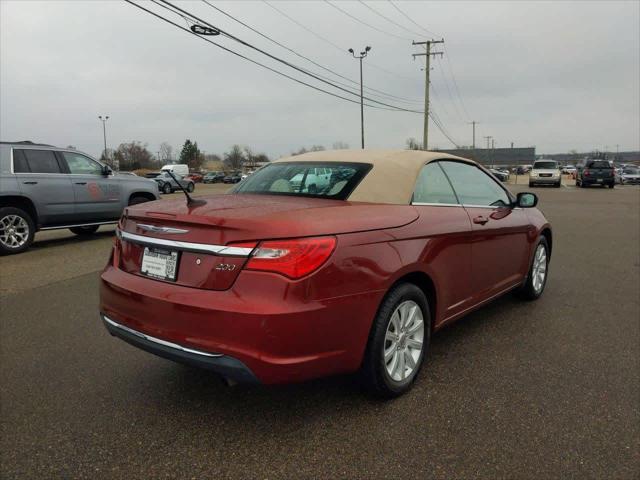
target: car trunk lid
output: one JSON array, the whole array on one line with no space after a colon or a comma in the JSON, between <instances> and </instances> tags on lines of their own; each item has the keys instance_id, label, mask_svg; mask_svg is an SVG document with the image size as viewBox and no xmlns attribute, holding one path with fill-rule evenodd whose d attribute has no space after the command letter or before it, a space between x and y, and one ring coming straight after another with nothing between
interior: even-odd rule
<instances>
[{"instance_id":1,"label":"car trunk lid","mask_svg":"<svg viewBox=\"0 0 640 480\"><path fill-rule=\"evenodd\" d=\"M188 206L183 199L145 203L127 208L121 224L122 236L120 243L120 268L132 274L141 275L142 260L146 249L159 248L165 252L178 251L176 284L215 290L229 289L247 260L246 251L241 255L233 255L234 250L224 250L225 245L242 243L241 247L248 248L262 240L331 235L399 227L415 221L419 215L412 206L362 203L281 195L229 194L208 196L201 205Z\"/></svg>"}]
</instances>

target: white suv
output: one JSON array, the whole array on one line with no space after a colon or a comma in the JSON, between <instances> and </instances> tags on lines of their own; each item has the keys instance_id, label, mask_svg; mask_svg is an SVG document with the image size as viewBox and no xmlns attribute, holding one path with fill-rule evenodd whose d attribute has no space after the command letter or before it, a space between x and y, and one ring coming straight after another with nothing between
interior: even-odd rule
<instances>
[{"instance_id":1,"label":"white suv","mask_svg":"<svg viewBox=\"0 0 640 480\"><path fill-rule=\"evenodd\" d=\"M532 187L536 185L552 185L557 188L561 187L561 172L557 161L545 159L547 160L537 160L533 165L529 175L529 187Z\"/></svg>"}]
</instances>

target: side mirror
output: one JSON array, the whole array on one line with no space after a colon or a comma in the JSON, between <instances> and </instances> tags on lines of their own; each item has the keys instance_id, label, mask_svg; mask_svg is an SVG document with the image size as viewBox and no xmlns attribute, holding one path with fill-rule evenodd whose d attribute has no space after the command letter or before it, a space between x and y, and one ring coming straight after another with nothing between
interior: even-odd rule
<instances>
[{"instance_id":1,"label":"side mirror","mask_svg":"<svg viewBox=\"0 0 640 480\"><path fill-rule=\"evenodd\" d=\"M516 206L522 208L532 208L536 206L538 202L538 198L536 194L528 192L522 192L517 194L516 202Z\"/></svg>"},{"instance_id":2,"label":"side mirror","mask_svg":"<svg viewBox=\"0 0 640 480\"><path fill-rule=\"evenodd\" d=\"M102 175L104 176L108 176L112 174L113 172L111 168L109 166L105 165L102 168Z\"/></svg>"}]
</instances>

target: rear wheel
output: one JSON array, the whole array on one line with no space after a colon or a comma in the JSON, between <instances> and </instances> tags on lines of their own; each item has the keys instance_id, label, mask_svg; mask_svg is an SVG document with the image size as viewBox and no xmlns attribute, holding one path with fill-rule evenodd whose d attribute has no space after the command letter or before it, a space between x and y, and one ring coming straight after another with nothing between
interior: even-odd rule
<instances>
[{"instance_id":1,"label":"rear wheel","mask_svg":"<svg viewBox=\"0 0 640 480\"><path fill-rule=\"evenodd\" d=\"M187 187L187 191L190 193L194 191L195 187L194 183L189 183Z\"/></svg>"},{"instance_id":2,"label":"rear wheel","mask_svg":"<svg viewBox=\"0 0 640 480\"><path fill-rule=\"evenodd\" d=\"M529 300L534 300L538 298L542 295L546 284L547 278L549 259L549 249L547 241L545 237L541 236L538 241L527 277L525 283L521 286L517 292L522 298Z\"/></svg>"},{"instance_id":3,"label":"rear wheel","mask_svg":"<svg viewBox=\"0 0 640 480\"><path fill-rule=\"evenodd\" d=\"M91 225L87 226L83 226L73 227L69 228L70 231L75 234L81 236L86 236L94 234L98 229L100 227L97 225Z\"/></svg>"},{"instance_id":4,"label":"rear wheel","mask_svg":"<svg viewBox=\"0 0 640 480\"><path fill-rule=\"evenodd\" d=\"M404 283L393 288L386 296L374 320L360 374L365 387L376 395L388 398L397 397L410 389L414 382L422 365L429 345L431 321L427 298L421 289L414 284Z\"/></svg>"},{"instance_id":5,"label":"rear wheel","mask_svg":"<svg viewBox=\"0 0 640 480\"><path fill-rule=\"evenodd\" d=\"M135 196L131 198L129 202L129 206L135 205L143 203L150 201L150 199L146 197L142 196Z\"/></svg>"},{"instance_id":6,"label":"rear wheel","mask_svg":"<svg viewBox=\"0 0 640 480\"><path fill-rule=\"evenodd\" d=\"M19 208L11 207L0 208L0 255L16 254L22 252L28 248L33 241L35 230L35 225L33 220L27 212Z\"/></svg>"}]
</instances>

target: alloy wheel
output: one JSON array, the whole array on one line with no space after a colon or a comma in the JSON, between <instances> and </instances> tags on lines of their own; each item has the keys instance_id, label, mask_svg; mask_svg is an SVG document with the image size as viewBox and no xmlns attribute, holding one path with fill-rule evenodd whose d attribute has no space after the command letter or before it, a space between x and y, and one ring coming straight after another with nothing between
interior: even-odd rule
<instances>
[{"instance_id":1,"label":"alloy wheel","mask_svg":"<svg viewBox=\"0 0 640 480\"><path fill-rule=\"evenodd\" d=\"M29 240L29 226L26 220L21 216L11 214L13 215L7 215L0 219L0 242L6 247L13 249L21 247Z\"/></svg>"},{"instance_id":2,"label":"alloy wheel","mask_svg":"<svg viewBox=\"0 0 640 480\"><path fill-rule=\"evenodd\" d=\"M386 370L390 377L395 381L401 382L410 377L415 371L422 353L424 338L424 319L422 310L416 302L408 300L399 304L391 317L386 330L383 353Z\"/></svg>"},{"instance_id":3,"label":"alloy wheel","mask_svg":"<svg viewBox=\"0 0 640 480\"><path fill-rule=\"evenodd\" d=\"M544 285L546 277L547 269L547 255L545 246L543 244L539 244L535 252L532 273L532 279L533 287L536 293L539 293L542 289Z\"/></svg>"}]
</instances>

